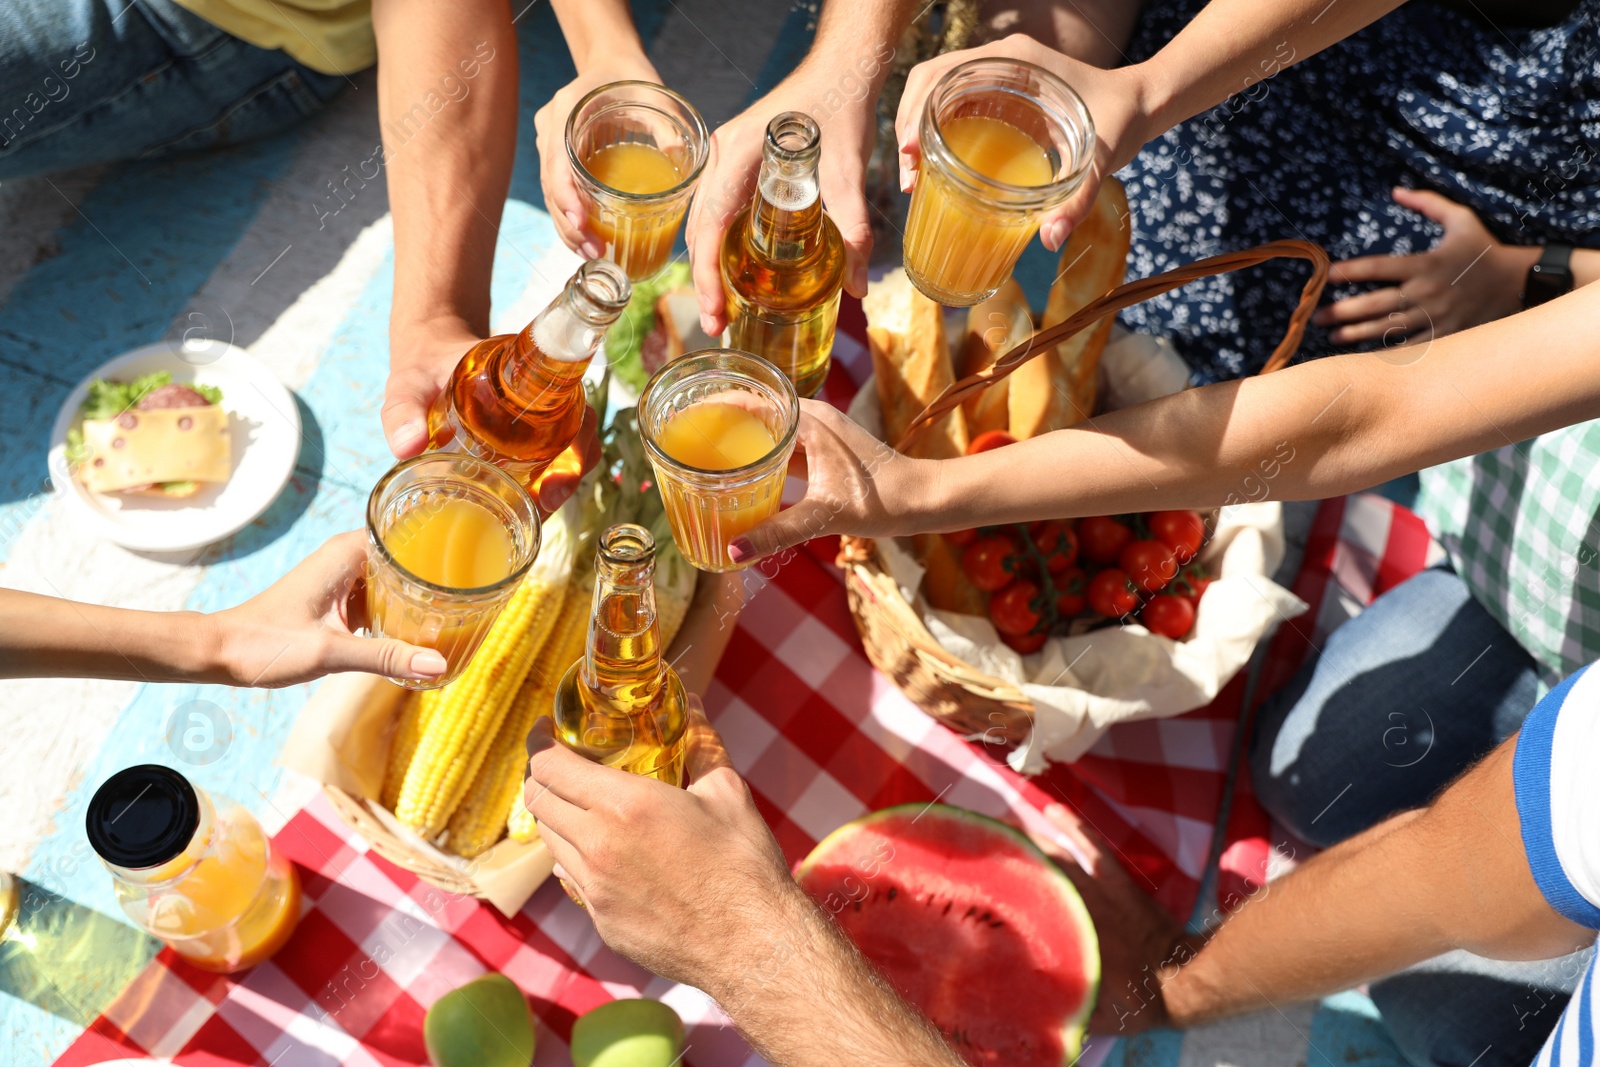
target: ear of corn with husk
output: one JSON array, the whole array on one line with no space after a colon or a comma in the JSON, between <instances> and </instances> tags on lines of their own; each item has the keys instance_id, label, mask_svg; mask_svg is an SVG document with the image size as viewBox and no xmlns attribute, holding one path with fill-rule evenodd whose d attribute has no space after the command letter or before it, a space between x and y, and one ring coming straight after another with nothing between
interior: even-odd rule
<instances>
[{"instance_id":1,"label":"ear of corn with husk","mask_svg":"<svg viewBox=\"0 0 1600 1067\"><path fill-rule=\"evenodd\" d=\"M522 803L526 736L537 716L551 712L556 684L584 651L591 608L594 545L601 529L618 522L635 522L650 528L657 539L656 596L663 648L672 642L687 612L697 576L672 541L659 495L649 484L651 473L631 408L616 414L605 438L605 460L568 503L544 524L540 555L463 675L444 689L414 694L404 706L391 748L381 801L403 823L461 856L474 857L494 845L509 827L517 840L532 840L537 833Z\"/></svg>"}]
</instances>

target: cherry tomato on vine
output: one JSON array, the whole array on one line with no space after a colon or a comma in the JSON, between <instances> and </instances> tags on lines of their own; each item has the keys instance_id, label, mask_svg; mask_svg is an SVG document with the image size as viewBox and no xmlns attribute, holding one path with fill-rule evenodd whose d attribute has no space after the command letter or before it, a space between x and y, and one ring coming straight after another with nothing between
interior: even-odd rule
<instances>
[{"instance_id":1,"label":"cherry tomato on vine","mask_svg":"<svg viewBox=\"0 0 1600 1067\"><path fill-rule=\"evenodd\" d=\"M1179 639L1185 636L1193 629L1196 613L1195 605L1186 597L1172 594L1160 594L1150 599L1139 616L1141 621L1151 632L1174 639Z\"/></svg>"},{"instance_id":2,"label":"cherry tomato on vine","mask_svg":"<svg viewBox=\"0 0 1600 1067\"><path fill-rule=\"evenodd\" d=\"M1172 591L1187 598L1196 608L1206 589L1212 584L1213 578L1195 563L1183 569L1173 584Z\"/></svg>"},{"instance_id":3,"label":"cherry tomato on vine","mask_svg":"<svg viewBox=\"0 0 1600 1067\"><path fill-rule=\"evenodd\" d=\"M1129 581L1126 573L1119 568L1109 568L1094 575L1087 586L1087 599L1090 606L1095 612L1106 618L1121 618L1137 608L1139 600Z\"/></svg>"},{"instance_id":4,"label":"cherry tomato on vine","mask_svg":"<svg viewBox=\"0 0 1600 1067\"><path fill-rule=\"evenodd\" d=\"M1205 522L1199 514L1192 510L1171 510L1151 513L1146 519L1152 537L1169 547L1180 563L1187 563L1197 555L1205 539L1206 531Z\"/></svg>"},{"instance_id":5,"label":"cherry tomato on vine","mask_svg":"<svg viewBox=\"0 0 1600 1067\"><path fill-rule=\"evenodd\" d=\"M1156 592L1163 588L1177 576L1178 564L1170 548L1158 540L1140 540L1131 542L1123 548L1119 556L1119 565L1138 588L1147 592Z\"/></svg>"},{"instance_id":6,"label":"cherry tomato on vine","mask_svg":"<svg viewBox=\"0 0 1600 1067\"><path fill-rule=\"evenodd\" d=\"M1121 551L1133 538L1132 530L1121 522L1108 516L1094 516L1081 519L1077 525L1076 534L1082 556L1088 561L1099 564L1114 564Z\"/></svg>"},{"instance_id":7,"label":"cherry tomato on vine","mask_svg":"<svg viewBox=\"0 0 1600 1067\"><path fill-rule=\"evenodd\" d=\"M1019 636L1033 631L1041 621L1041 615L1034 605L1041 592L1039 585L1027 578L1019 578L994 594L989 601L988 612L997 630L1004 634Z\"/></svg>"},{"instance_id":8,"label":"cherry tomato on vine","mask_svg":"<svg viewBox=\"0 0 1600 1067\"><path fill-rule=\"evenodd\" d=\"M975 540L965 548L962 557L962 567L972 585L985 592L996 592L1012 581L1015 575L1015 546L1007 537L996 535L986 535Z\"/></svg>"},{"instance_id":9,"label":"cherry tomato on vine","mask_svg":"<svg viewBox=\"0 0 1600 1067\"><path fill-rule=\"evenodd\" d=\"M1045 557L1047 570L1052 574L1063 572L1076 561L1079 550L1078 539L1072 528L1058 520L1046 520L1030 524L1029 535L1036 549Z\"/></svg>"},{"instance_id":10,"label":"cherry tomato on vine","mask_svg":"<svg viewBox=\"0 0 1600 1067\"><path fill-rule=\"evenodd\" d=\"M964 548L978 538L978 531L974 529L948 531L943 536L947 542L956 547Z\"/></svg>"},{"instance_id":11,"label":"cherry tomato on vine","mask_svg":"<svg viewBox=\"0 0 1600 1067\"><path fill-rule=\"evenodd\" d=\"M1086 574L1082 567L1072 566L1052 577L1057 594L1055 607L1058 617L1063 620L1079 615L1084 611L1087 604L1086 590L1088 582Z\"/></svg>"},{"instance_id":12,"label":"cherry tomato on vine","mask_svg":"<svg viewBox=\"0 0 1600 1067\"><path fill-rule=\"evenodd\" d=\"M1016 443L1017 438L1005 431L999 430L991 430L980 434L970 442L967 451L967 455L973 455Z\"/></svg>"},{"instance_id":13,"label":"cherry tomato on vine","mask_svg":"<svg viewBox=\"0 0 1600 1067\"><path fill-rule=\"evenodd\" d=\"M1042 632L1036 632L1019 635L1013 635L1004 633L1000 635L1003 642L1020 654L1028 654L1038 651L1045 642L1047 635Z\"/></svg>"}]
</instances>

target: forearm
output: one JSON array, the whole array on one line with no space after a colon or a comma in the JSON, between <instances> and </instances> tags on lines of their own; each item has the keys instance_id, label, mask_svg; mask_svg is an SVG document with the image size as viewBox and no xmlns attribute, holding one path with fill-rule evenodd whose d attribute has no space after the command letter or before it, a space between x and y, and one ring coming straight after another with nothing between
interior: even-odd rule
<instances>
[{"instance_id":1,"label":"forearm","mask_svg":"<svg viewBox=\"0 0 1600 1067\"><path fill-rule=\"evenodd\" d=\"M1161 992L1167 1015L1176 1026L1190 1026L1245 1011L1337 992L1457 947L1495 958L1532 959L1563 954L1593 937L1551 910L1534 882L1523 851L1511 777L1512 740L1459 780L1431 808L1401 815L1310 860L1243 906L1191 960L1163 977Z\"/></svg>"},{"instance_id":2,"label":"forearm","mask_svg":"<svg viewBox=\"0 0 1600 1067\"><path fill-rule=\"evenodd\" d=\"M1139 67L1147 87L1152 136L1209 108L1350 35L1397 7L1404 0L1349 0L1331 4L1326 0L1223 0L1208 4L1165 47Z\"/></svg>"},{"instance_id":3,"label":"forearm","mask_svg":"<svg viewBox=\"0 0 1600 1067\"><path fill-rule=\"evenodd\" d=\"M1329 357L1254 378L1189 390L987 453L918 467L899 534L1008 522L1177 508L1206 508L1265 499L1319 499L1356 491L1431 465L1502 446L1600 415L1600 363L1595 362L1589 324L1600 309L1600 287L1575 292L1524 313L1433 341L1429 347ZM1018 478L1016 471L1041 472L1039 477Z\"/></svg>"},{"instance_id":4,"label":"forearm","mask_svg":"<svg viewBox=\"0 0 1600 1067\"><path fill-rule=\"evenodd\" d=\"M711 992L761 1056L777 1067L830 1067L843 1063L880 1065L884 1067L959 1067L961 1061L936 1032L893 992L826 915L798 887L782 893L740 956L739 969Z\"/></svg>"},{"instance_id":5,"label":"forearm","mask_svg":"<svg viewBox=\"0 0 1600 1067\"><path fill-rule=\"evenodd\" d=\"M516 139L518 79L517 47L509 7L497 0L478 0L462 5L438 5L415 0L378 0L372 12L381 56L378 79L379 109L395 244L395 280L391 328L393 332L439 323L461 323L480 337L488 333L490 280L499 223L509 186Z\"/></svg>"},{"instance_id":6,"label":"forearm","mask_svg":"<svg viewBox=\"0 0 1600 1067\"><path fill-rule=\"evenodd\" d=\"M911 20L926 5L912 0L885 0L864 4L847 0L825 0L818 18L818 25L813 44L798 70L809 73L822 70L839 79L829 98L819 99L813 107L819 118L840 110L842 99L874 101L889 73L896 44Z\"/></svg>"},{"instance_id":7,"label":"forearm","mask_svg":"<svg viewBox=\"0 0 1600 1067\"><path fill-rule=\"evenodd\" d=\"M149 681L217 681L220 637L208 616L193 612L146 612L87 604L0 588L0 677L79 677Z\"/></svg>"},{"instance_id":8,"label":"forearm","mask_svg":"<svg viewBox=\"0 0 1600 1067\"><path fill-rule=\"evenodd\" d=\"M624 57L645 61L645 50L633 21L629 0L552 0L552 4L579 76L597 65L613 63Z\"/></svg>"}]
</instances>

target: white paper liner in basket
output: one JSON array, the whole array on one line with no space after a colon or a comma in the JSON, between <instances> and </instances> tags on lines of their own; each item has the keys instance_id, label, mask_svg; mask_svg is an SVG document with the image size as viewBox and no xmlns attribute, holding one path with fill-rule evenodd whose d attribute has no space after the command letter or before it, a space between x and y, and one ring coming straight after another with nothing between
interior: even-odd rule
<instances>
[{"instance_id":1,"label":"white paper liner in basket","mask_svg":"<svg viewBox=\"0 0 1600 1067\"><path fill-rule=\"evenodd\" d=\"M908 539L879 539L877 547L882 563L939 644L956 657L996 677L1017 684L1033 703L1033 728L1028 738L1008 755L1008 763L1020 773L1039 774L1049 761L1072 761L1085 754L1114 723L1169 717L1207 705L1247 663L1258 644L1279 622L1303 614L1308 606L1272 579L1285 550L1281 505L1268 501L1222 508L1217 514L1211 539L1199 558L1216 577L1202 598L1193 632L1182 642L1155 635L1135 621L1071 637L1051 637L1039 652L1023 657L1002 643L988 619L930 609L919 595L924 570L912 555ZM882 440L883 428L875 387L870 379L861 386L848 412L851 418Z\"/></svg>"}]
</instances>

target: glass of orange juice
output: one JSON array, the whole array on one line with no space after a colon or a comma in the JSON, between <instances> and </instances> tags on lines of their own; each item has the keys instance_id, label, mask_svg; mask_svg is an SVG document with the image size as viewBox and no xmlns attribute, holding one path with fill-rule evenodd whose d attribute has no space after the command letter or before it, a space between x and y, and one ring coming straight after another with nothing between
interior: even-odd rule
<instances>
[{"instance_id":1,"label":"glass of orange juice","mask_svg":"<svg viewBox=\"0 0 1600 1067\"><path fill-rule=\"evenodd\" d=\"M619 265L633 282L652 276L666 264L681 222L708 155L709 135L701 115L684 97L660 85L639 81L621 81L600 86L585 96L569 115L564 144L586 207L588 226L604 244L603 255Z\"/></svg>"},{"instance_id":2,"label":"glass of orange juice","mask_svg":"<svg viewBox=\"0 0 1600 1067\"><path fill-rule=\"evenodd\" d=\"M750 565L733 563L728 554L728 543L779 510L789 459L794 450L799 408L795 387L784 373L764 359L735 349L711 349L690 353L666 365L649 380L638 401L640 431L655 472L675 542L691 565L707 572L728 572Z\"/></svg>"},{"instance_id":3,"label":"glass of orange juice","mask_svg":"<svg viewBox=\"0 0 1600 1067\"><path fill-rule=\"evenodd\" d=\"M1083 101L1063 80L1039 66L1016 60L976 59L950 69L930 92L920 123L921 159L909 209L904 244L904 269L922 293L945 306L972 306L993 295L1010 275L1019 256L1037 231L1042 213L1064 202L1081 184L1093 159L1095 140L1092 120Z\"/></svg>"},{"instance_id":4,"label":"glass of orange juice","mask_svg":"<svg viewBox=\"0 0 1600 1067\"><path fill-rule=\"evenodd\" d=\"M540 525L534 503L518 481L497 466L464 453L427 452L391 467L372 490L367 507L368 558L367 607L369 633L440 651L449 665L443 675L429 680L393 680L406 688L440 688L460 675L536 557L540 541Z\"/></svg>"},{"instance_id":5,"label":"glass of orange juice","mask_svg":"<svg viewBox=\"0 0 1600 1067\"><path fill-rule=\"evenodd\" d=\"M86 813L86 831L90 844L112 874L117 898L128 917L199 968L223 973L243 970L268 958L288 940L300 918L300 885L292 865L274 846L255 817L236 801L195 788L181 773L150 763L114 773L95 793Z\"/></svg>"}]
</instances>

